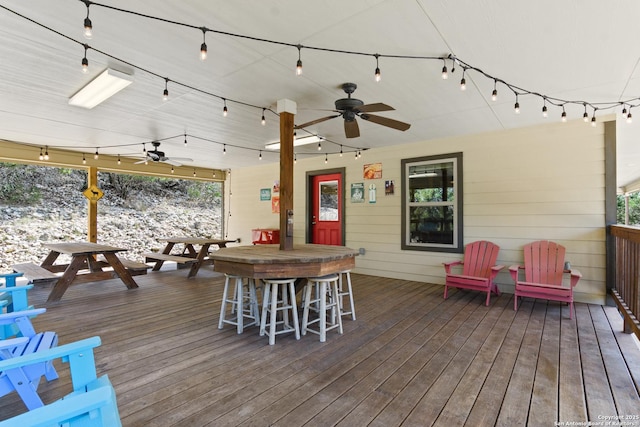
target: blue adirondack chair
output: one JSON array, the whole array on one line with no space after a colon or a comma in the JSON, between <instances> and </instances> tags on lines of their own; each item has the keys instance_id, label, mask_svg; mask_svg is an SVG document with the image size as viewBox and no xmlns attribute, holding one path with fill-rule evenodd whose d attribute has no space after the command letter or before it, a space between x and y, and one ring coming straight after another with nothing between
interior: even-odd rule
<instances>
[{"instance_id":1,"label":"blue adirondack chair","mask_svg":"<svg viewBox=\"0 0 640 427\"><path fill-rule=\"evenodd\" d=\"M34 307L28 304L28 299L27 292L34 287L32 284L18 286L16 280L24 274L22 273L1 273L0 279L4 279L4 286L0 286L0 313L4 310L6 313L31 309ZM0 328L0 339L5 339L15 335L19 332L16 324L9 324Z\"/></svg>"},{"instance_id":2,"label":"blue adirondack chair","mask_svg":"<svg viewBox=\"0 0 640 427\"><path fill-rule=\"evenodd\" d=\"M36 333L29 317L44 313L45 308L0 314L0 326L16 325L19 329L19 338L0 341L0 362L9 361L17 357L37 354L56 346L58 341L57 333L51 332ZM28 409L33 409L44 405L37 393L37 389L43 375L49 381L57 379L58 375L51 361L23 366L20 370L10 370L6 371L0 368L0 396L16 391L21 397Z\"/></svg>"},{"instance_id":3,"label":"blue adirondack chair","mask_svg":"<svg viewBox=\"0 0 640 427\"><path fill-rule=\"evenodd\" d=\"M19 371L35 364L49 363L56 359L69 363L73 392L54 402L31 410L12 418L0 422L0 427L44 427L57 426L80 427L122 427L117 406L115 392L106 374L97 378L93 349L101 344L100 338L96 336L36 353L0 361L0 370L2 374ZM24 338L18 338L10 341L26 340Z\"/></svg>"}]
</instances>

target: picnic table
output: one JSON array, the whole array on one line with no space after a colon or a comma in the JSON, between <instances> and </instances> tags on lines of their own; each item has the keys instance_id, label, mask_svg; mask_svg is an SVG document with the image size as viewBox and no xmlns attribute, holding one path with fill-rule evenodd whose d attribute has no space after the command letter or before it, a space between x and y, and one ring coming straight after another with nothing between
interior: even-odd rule
<instances>
[{"instance_id":1,"label":"picnic table","mask_svg":"<svg viewBox=\"0 0 640 427\"><path fill-rule=\"evenodd\" d=\"M127 251L127 249L89 242L65 242L61 243L47 243L43 245L50 250L40 267L52 272L63 272L62 276L56 281L51 290L47 302L59 301L71 283L77 283L104 280L119 277L129 290L139 287L132 277L132 271L136 274L146 274L146 268L138 268L129 261L123 261L130 266L126 267L116 253ZM61 254L71 255L71 261L67 264L54 264ZM97 258L101 255L105 260ZM113 270L104 270L109 267Z\"/></svg>"},{"instance_id":2,"label":"picnic table","mask_svg":"<svg viewBox=\"0 0 640 427\"><path fill-rule=\"evenodd\" d=\"M150 253L144 254L146 262L155 262L152 271L159 271L165 261L171 261L175 262L179 265L190 266L188 277L190 278L196 276L200 268L204 265L213 263L213 259L209 256L209 252L212 246L219 248L225 248L227 243L235 242L232 240L199 237L177 236L173 236L167 238L159 239L167 243L161 253ZM171 253L177 243L183 245L181 252ZM199 245L199 249L195 248Z\"/></svg>"}]
</instances>

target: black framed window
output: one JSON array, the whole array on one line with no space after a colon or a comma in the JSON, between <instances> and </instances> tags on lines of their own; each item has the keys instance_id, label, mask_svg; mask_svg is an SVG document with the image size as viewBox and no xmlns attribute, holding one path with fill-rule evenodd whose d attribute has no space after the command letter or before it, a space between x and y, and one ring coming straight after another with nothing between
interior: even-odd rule
<instances>
[{"instance_id":1,"label":"black framed window","mask_svg":"<svg viewBox=\"0 0 640 427\"><path fill-rule=\"evenodd\" d=\"M462 164L462 152L442 155L421 157L402 160L402 249L463 253L463 235Z\"/></svg>"}]
</instances>

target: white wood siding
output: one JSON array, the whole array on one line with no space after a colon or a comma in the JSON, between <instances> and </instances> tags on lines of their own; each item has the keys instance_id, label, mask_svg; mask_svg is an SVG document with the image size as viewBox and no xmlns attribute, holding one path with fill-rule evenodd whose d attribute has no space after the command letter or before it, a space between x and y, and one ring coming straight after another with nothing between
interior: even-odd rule
<instances>
[{"instance_id":1,"label":"white wood siding","mask_svg":"<svg viewBox=\"0 0 640 427\"><path fill-rule=\"evenodd\" d=\"M356 161L351 153L341 158L336 155L329 155L329 163L325 165L323 156L298 161L295 166L294 211L294 243L305 243L305 224L306 172L339 167L346 168L345 184L346 246L366 249L366 254L357 258L357 273L444 284L443 262L463 258L457 254L401 250L401 159L458 152L463 152L464 194L464 243L485 238L501 246L498 262L507 266L522 262L522 246L530 241L544 239L553 240L567 247L567 260L584 275L576 290L576 300L603 303L605 298L604 127L602 122L595 128L578 121L431 141L363 151L363 157ZM251 228L278 228L279 215L271 213L271 202L260 202L259 194L260 188L270 188L279 177L279 165L271 164L266 166L234 170L228 187L233 194L227 205L232 214L227 225L229 238L241 237L243 244L251 244ZM377 203L350 203L350 184L361 183L377 185ZM363 180L363 164L382 162L383 178L376 180ZM498 277L498 283L502 291L513 292L513 283L506 269ZM394 180L396 194L389 196L384 194L384 180ZM366 137L361 137L361 143L366 144Z\"/></svg>"}]
</instances>

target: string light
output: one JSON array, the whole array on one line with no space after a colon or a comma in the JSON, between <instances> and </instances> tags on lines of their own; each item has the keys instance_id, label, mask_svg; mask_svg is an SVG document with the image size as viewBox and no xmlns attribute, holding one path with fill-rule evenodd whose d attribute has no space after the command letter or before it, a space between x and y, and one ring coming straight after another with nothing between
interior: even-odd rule
<instances>
[{"instance_id":1,"label":"string light","mask_svg":"<svg viewBox=\"0 0 640 427\"><path fill-rule=\"evenodd\" d=\"M498 80L494 79L494 89L493 89L491 97L492 101L496 101L497 99L498 94L497 89L497 81Z\"/></svg>"},{"instance_id":2,"label":"string light","mask_svg":"<svg viewBox=\"0 0 640 427\"><path fill-rule=\"evenodd\" d=\"M596 118L595 113L596 115L596 109L594 109L593 114L591 120L591 125L592 127L596 127L597 123L596 122Z\"/></svg>"},{"instance_id":3,"label":"string light","mask_svg":"<svg viewBox=\"0 0 640 427\"><path fill-rule=\"evenodd\" d=\"M359 159L358 158L358 154L359 153L355 152L355 160Z\"/></svg>"},{"instance_id":4,"label":"string light","mask_svg":"<svg viewBox=\"0 0 640 427\"><path fill-rule=\"evenodd\" d=\"M82 67L82 71L83 73L87 73L89 64L87 57L87 51L89 47L87 44L84 44L84 56L81 63Z\"/></svg>"},{"instance_id":5,"label":"string light","mask_svg":"<svg viewBox=\"0 0 640 427\"><path fill-rule=\"evenodd\" d=\"M86 158L84 153L83 152L82 160L82 164L85 165L86 165Z\"/></svg>"},{"instance_id":6,"label":"string light","mask_svg":"<svg viewBox=\"0 0 640 427\"><path fill-rule=\"evenodd\" d=\"M562 109L561 120L564 124L565 123L567 122L567 116L564 105L562 105Z\"/></svg>"},{"instance_id":7,"label":"string light","mask_svg":"<svg viewBox=\"0 0 640 427\"><path fill-rule=\"evenodd\" d=\"M196 177L197 176L195 168L194 167L193 173L193 177Z\"/></svg>"},{"instance_id":8,"label":"string light","mask_svg":"<svg viewBox=\"0 0 640 427\"><path fill-rule=\"evenodd\" d=\"M361 158L362 156L361 152L359 149L357 153L358 158Z\"/></svg>"},{"instance_id":9,"label":"string light","mask_svg":"<svg viewBox=\"0 0 640 427\"><path fill-rule=\"evenodd\" d=\"M200 60L202 61L206 60L207 56L206 34L207 29L203 27L202 29L201 27L203 34L203 43L201 44L200 51Z\"/></svg>"},{"instance_id":10,"label":"string light","mask_svg":"<svg viewBox=\"0 0 640 427\"><path fill-rule=\"evenodd\" d=\"M97 160L98 160L99 156L98 149L97 147L94 155L94 159Z\"/></svg>"},{"instance_id":11,"label":"string light","mask_svg":"<svg viewBox=\"0 0 640 427\"><path fill-rule=\"evenodd\" d=\"M169 96L168 85L169 78L165 78L165 86L163 94L163 101L167 101Z\"/></svg>"},{"instance_id":12,"label":"string light","mask_svg":"<svg viewBox=\"0 0 640 427\"><path fill-rule=\"evenodd\" d=\"M119 153L117 159L117 164L120 165L121 165L121 161Z\"/></svg>"},{"instance_id":13,"label":"string light","mask_svg":"<svg viewBox=\"0 0 640 427\"><path fill-rule=\"evenodd\" d=\"M514 110L516 114L519 114L520 112L520 106L518 100L518 95L516 92L515 97L516 95L516 101L514 106Z\"/></svg>"},{"instance_id":14,"label":"string light","mask_svg":"<svg viewBox=\"0 0 640 427\"><path fill-rule=\"evenodd\" d=\"M255 41L279 44L285 46L292 46L291 43L282 42L246 36L241 34L225 33L196 26L164 19L127 10L92 2L88 0L82 0L87 6L87 15L86 19L89 19L89 4L93 5L97 7L103 7L149 19L161 21L168 23L187 27L196 28L203 30L203 41L207 30L234 37L249 38ZM379 67L379 56L395 57L404 59L431 60L440 60L444 61L443 72L446 68L446 59L451 59L452 62L451 73L455 70L456 63L462 66L464 70L471 69L480 73L488 78L494 79L494 86L497 79L478 68L463 62L452 54L442 57L415 56L397 55L381 55L377 53L373 55L376 59L376 79L378 82L380 78ZM551 103L556 106L563 106L567 103L588 105L594 108L592 103L584 101L575 101L552 98ZM619 101L617 102L601 102L599 109L608 109L621 104ZM530 94L543 97L544 95L528 90L517 88L521 94ZM320 51L331 52L336 51L333 49L309 46L309 48ZM154 75L159 76L159 75L144 69L132 63L133 67ZM370 53L362 52L344 52L355 55L371 55ZM196 91L220 98L220 96L195 88ZM505 85L514 90L515 86L501 80ZM640 101L639 97L632 100L626 101L622 105L635 101ZM244 103L242 103L254 108L262 108L258 106ZM173 82L176 84L185 85L178 82ZM44 27L54 32L54 30Z\"/></svg>"},{"instance_id":15,"label":"string light","mask_svg":"<svg viewBox=\"0 0 640 427\"><path fill-rule=\"evenodd\" d=\"M376 82L380 82L381 80L381 72L379 66L379 57L380 55L376 53L374 56L376 59L376 68L374 73L374 77Z\"/></svg>"},{"instance_id":16,"label":"string light","mask_svg":"<svg viewBox=\"0 0 640 427\"><path fill-rule=\"evenodd\" d=\"M142 143L143 147L143 155L146 155L146 144L144 143Z\"/></svg>"},{"instance_id":17,"label":"string light","mask_svg":"<svg viewBox=\"0 0 640 427\"><path fill-rule=\"evenodd\" d=\"M342 157L343 155L343 147L344 146L340 145L340 151L339 156Z\"/></svg>"},{"instance_id":18,"label":"string light","mask_svg":"<svg viewBox=\"0 0 640 427\"><path fill-rule=\"evenodd\" d=\"M259 160L262 160L262 152L260 149L259 154Z\"/></svg>"},{"instance_id":19,"label":"string light","mask_svg":"<svg viewBox=\"0 0 640 427\"><path fill-rule=\"evenodd\" d=\"M174 168L172 165L171 169L171 173L174 174Z\"/></svg>"},{"instance_id":20,"label":"string light","mask_svg":"<svg viewBox=\"0 0 640 427\"><path fill-rule=\"evenodd\" d=\"M443 64L442 73L441 75L443 80L444 80L448 79L448 74L446 65L446 61L443 57Z\"/></svg>"},{"instance_id":21,"label":"string light","mask_svg":"<svg viewBox=\"0 0 640 427\"><path fill-rule=\"evenodd\" d=\"M624 119L627 115L626 104L623 104L623 106L622 113L621 113Z\"/></svg>"},{"instance_id":22,"label":"string light","mask_svg":"<svg viewBox=\"0 0 640 427\"><path fill-rule=\"evenodd\" d=\"M583 114L583 120L586 124L588 122L588 118L587 107L586 103L584 103L584 108L585 110Z\"/></svg>"},{"instance_id":23,"label":"string light","mask_svg":"<svg viewBox=\"0 0 640 427\"><path fill-rule=\"evenodd\" d=\"M632 119L631 108L630 106L628 114L626 118L626 123L632 123Z\"/></svg>"},{"instance_id":24,"label":"string light","mask_svg":"<svg viewBox=\"0 0 640 427\"><path fill-rule=\"evenodd\" d=\"M223 98L224 105L223 110L223 117L227 117L228 113L228 109L227 107L226 100L227 99Z\"/></svg>"},{"instance_id":25,"label":"string light","mask_svg":"<svg viewBox=\"0 0 640 427\"><path fill-rule=\"evenodd\" d=\"M294 164L298 163L297 162L297 155L298 154L294 153Z\"/></svg>"},{"instance_id":26,"label":"string light","mask_svg":"<svg viewBox=\"0 0 640 427\"><path fill-rule=\"evenodd\" d=\"M328 162L328 154L325 154L325 159L324 163L327 164Z\"/></svg>"},{"instance_id":27,"label":"string light","mask_svg":"<svg viewBox=\"0 0 640 427\"><path fill-rule=\"evenodd\" d=\"M320 151L322 150L322 146L320 140L318 143L317 150Z\"/></svg>"},{"instance_id":28,"label":"string light","mask_svg":"<svg viewBox=\"0 0 640 427\"><path fill-rule=\"evenodd\" d=\"M84 30L83 34L86 39L91 39L92 37L92 23L89 17L89 7L91 3L91 2L87 0L82 0L84 1L87 8L87 15L85 19L84 20Z\"/></svg>"},{"instance_id":29,"label":"string light","mask_svg":"<svg viewBox=\"0 0 640 427\"><path fill-rule=\"evenodd\" d=\"M460 83L460 89L461 91L465 91L466 89L466 81L465 76L466 68L463 68L463 74Z\"/></svg>"},{"instance_id":30,"label":"string light","mask_svg":"<svg viewBox=\"0 0 640 427\"><path fill-rule=\"evenodd\" d=\"M223 155L226 155L226 144L223 144Z\"/></svg>"},{"instance_id":31,"label":"string light","mask_svg":"<svg viewBox=\"0 0 640 427\"><path fill-rule=\"evenodd\" d=\"M44 160L47 161L49 160L48 147L49 146L45 146Z\"/></svg>"},{"instance_id":32,"label":"string light","mask_svg":"<svg viewBox=\"0 0 640 427\"><path fill-rule=\"evenodd\" d=\"M187 146L187 136L185 132L184 137L184 145Z\"/></svg>"},{"instance_id":33,"label":"string light","mask_svg":"<svg viewBox=\"0 0 640 427\"><path fill-rule=\"evenodd\" d=\"M303 70L302 70L301 51L302 46L301 45L297 45L298 53L298 58L296 66L296 75L298 76L302 75Z\"/></svg>"},{"instance_id":34,"label":"string light","mask_svg":"<svg viewBox=\"0 0 640 427\"><path fill-rule=\"evenodd\" d=\"M261 125L264 126L266 125L265 112L266 108L263 108L262 113L261 121Z\"/></svg>"},{"instance_id":35,"label":"string light","mask_svg":"<svg viewBox=\"0 0 640 427\"><path fill-rule=\"evenodd\" d=\"M40 149L39 160L42 161L44 160L43 151L42 146Z\"/></svg>"},{"instance_id":36,"label":"string light","mask_svg":"<svg viewBox=\"0 0 640 427\"><path fill-rule=\"evenodd\" d=\"M546 104L546 96L543 100L542 115L545 118L549 117L548 116L548 110Z\"/></svg>"}]
</instances>

